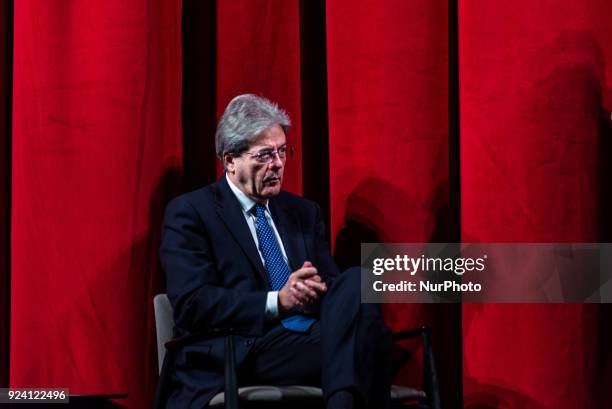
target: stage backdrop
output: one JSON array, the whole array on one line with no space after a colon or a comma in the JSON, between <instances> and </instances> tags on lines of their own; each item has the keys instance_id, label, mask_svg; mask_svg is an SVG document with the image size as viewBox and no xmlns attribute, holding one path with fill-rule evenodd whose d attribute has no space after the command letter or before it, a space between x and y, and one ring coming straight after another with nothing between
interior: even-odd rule
<instances>
[{"instance_id":1,"label":"stage backdrop","mask_svg":"<svg viewBox=\"0 0 612 409\"><path fill-rule=\"evenodd\" d=\"M263 95L274 101L287 110L291 117L293 126L288 138L288 143L294 146L296 154L287 167L283 188L294 193L302 194L301 167L301 113L300 90L300 25L299 2L295 0L283 1L273 1L248 0L239 2L225 1L217 1L217 85L216 111L218 119L230 100L237 95L248 93Z\"/></svg>"},{"instance_id":2,"label":"stage backdrop","mask_svg":"<svg viewBox=\"0 0 612 409\"><path fill-rule=\"evenodd\" d=\"M214 181L216 166L212 153L214 122L233 95L246 92L261 94L279 102L293 116L294 128L289 137L298 153L287 166L287 190L313 197L313 185L330 198L319 203L330 218L331 243L342 268L359 262L359 241L456 241L455 204L449 202L449 191L461 191L463 241L595 241L608 236L605 153L609 151L610 78L610 9L604 0L500 4L473 0L459 1L461 100L461 186L449 186L448 103L448 1L246 0L239 2L95 0L84 2L18 0L15 5L12 179L11 386L70 386L72 393L129 393L128 408L149 408L157 373L151 305L153 293L163 290L157 256L161 218L165 203L185 188ZM612 399L606 386L611 380L609 310L595 306L464 306L462 323L456 306L385 305L386 318L394 330L424 324L433 326L445 408L459 406L460 379L456 374L461 334L455 331L463 323L465 398L467 408L601 408ZM395 379L401 383L419 382L418 359ZM318 150L330 159L316 164L320 172L303 172ZM305 117L314 113L322 134L306 133ZM321 33L320 44L314 43L305 33Z\"/></svg>"},{"instance_id":3,"label":"stage backdrop","mask_svg":"<svg viewBox=\"0 0 612 409\"><path fill-rule=\"evenodd\" d=\"M12 387L70 387L70 393L130 393L129 407L148 407L157 378L151 300L160 277L157 254L162 211L167 197L175 194L181 163L180 91L181 87L181 1L115 1L101 0L83 2L15 0L13 128L13 162L11 367L10 380Z\"/></svg>"},{"instance_id":4,"label":"stage backdrop","mask_svg":"<svg viewBox=\"0 0 612 409\"><path fill-rule=\"evenodd\" d=\"M612 106L612 9L608 1L587 1L581 0L496 2L472 0L460 2L460 32L462 239L467 242L595 242L609 236L602 216L603 206L609 193L610 173L603 172L601 152L610 153L609 111ZM464 307L464 371L465 403L467 408L605 408L612 400L612 393L609 387L612 377L610 315L610 305L472 305Z\"/></svg>"},{"instance_id":5,"label":"stage backdrop","mask_svg":"<svg viewBox=\"0 0 612 409\"><path fill-rule=\"evenodd\" d=\"M327 2L327 60L328 74L331 228L335 255L342 269L360 263L360 242L408 242L457 241L447 235L452 231L449 198L448 103L448 12L446 2L387 0L382 8L380 2L361 2L357 8L352 0ZM383 305L386 320L394 331L427 325L433 327L445 407L455 407L458 384L456 378L457 355L452 349L460 343L460 333L454 333L451 320L456 305ZM400 373L395 382L419 385L418 354L408 367Z\"/></svg>"}]
</instances>

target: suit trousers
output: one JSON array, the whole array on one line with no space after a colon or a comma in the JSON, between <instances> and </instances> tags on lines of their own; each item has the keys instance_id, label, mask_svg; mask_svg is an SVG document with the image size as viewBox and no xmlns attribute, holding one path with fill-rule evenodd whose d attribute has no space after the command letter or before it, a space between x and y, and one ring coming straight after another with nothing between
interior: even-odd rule
<instances>
[{"instance_id":1,"label":"suit trousers","mask_svg":"<svg viewBox=\"0 0 612 409\"><path fill-rule=\"evenodd\" d=\"M390 405L391 359L391 332L384 323L378 304L361 304L360 283L360 268L353 268L344 272L331 284L320 305L320 318L307 333L298 333L287 330L280 324L274 326L261 337L254 340L253 346L239 372L240 384L308 385L322 386L326 400L336 391L347 390L355 395L356 400L366 407L387 409Z\"/></svg>"}]
</instances>

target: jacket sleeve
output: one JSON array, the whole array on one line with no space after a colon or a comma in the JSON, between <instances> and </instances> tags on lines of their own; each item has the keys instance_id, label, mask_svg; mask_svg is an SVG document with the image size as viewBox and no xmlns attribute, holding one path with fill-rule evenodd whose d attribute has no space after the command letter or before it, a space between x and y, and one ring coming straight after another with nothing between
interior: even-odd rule
<instances>
[{"instance_id":1,"label":"jacket sleeve","mask_svg":"<svg viewBox=\"0 0 612 409\"><path fill-rule=\"evenodd\" d=\"M222 287L223 280L220 276L210 242L213 238L209 236L198 213L185 197L177 197L167 206L162 227L162 237L160 249L160 258L166 277L167 292L174 309L175 323L179 330L190 331L214 328L233 328L251 336L262 335L265 319L265 306L267 294L265 291L240 291Z\"/></svg>"}]
</instances>

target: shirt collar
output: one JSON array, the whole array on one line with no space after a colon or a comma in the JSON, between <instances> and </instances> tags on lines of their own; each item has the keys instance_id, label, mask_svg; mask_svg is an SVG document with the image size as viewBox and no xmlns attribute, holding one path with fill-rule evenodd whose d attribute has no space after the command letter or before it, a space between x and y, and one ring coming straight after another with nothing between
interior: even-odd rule
<instances>
[{"instance_id":1,"label":"shirt collar","mask_svg":"<svg viewBox=\"0 0 612 409\"><path fill-rule=\"evenodd\" d=\"M250 213L254 207L257 203L238 188L230 179L226 172L225 176L229 186L239 202L242 208L245 213ZM266 202L265 206L269 213L268 203L270 202Z\"/></svg>"}]
</instances>

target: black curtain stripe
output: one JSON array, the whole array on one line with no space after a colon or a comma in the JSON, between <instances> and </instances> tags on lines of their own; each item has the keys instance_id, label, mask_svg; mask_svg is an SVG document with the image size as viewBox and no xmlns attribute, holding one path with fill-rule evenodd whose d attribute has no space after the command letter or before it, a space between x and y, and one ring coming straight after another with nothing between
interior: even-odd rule
<instances>
[{"instance_id":1,"label":"black curtain stripe","mask_svg":"<svg viewBox=\"0 0 612 409\"><path fill-rule=\"evenodd\" d=\"M0 39L2 43L0 50L0 68L3 86L2 104L3 110L0 121L0 141L3 145L1 150L2 154L0 169L0 188L2 192L2 198L0 202L0 209L3 219L0 223L0 354L0 387L7 387L9 383L10 353L10 290L11 284L10 269L11 263L10 256L11 194L11 170L12 164L11 159L12 145L11 141L12 129L12 84L13 62L13 0L2 0L0 16Z\"/></svg>"},{"instance_id":2,"label":"black curtain stripe","mask_svg":"<svg viewBox=\"0 0 612 409\"><path fill-rule=\"evenodd\" d=\"M211 183L216 179L216 165L214 143L214 135L216 127L216 58L217 16L216 1L183 0L182 30L183 71L182 100L183 174L184 190L190 191Z\"/></svg>"}]
</instances>

